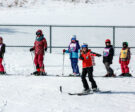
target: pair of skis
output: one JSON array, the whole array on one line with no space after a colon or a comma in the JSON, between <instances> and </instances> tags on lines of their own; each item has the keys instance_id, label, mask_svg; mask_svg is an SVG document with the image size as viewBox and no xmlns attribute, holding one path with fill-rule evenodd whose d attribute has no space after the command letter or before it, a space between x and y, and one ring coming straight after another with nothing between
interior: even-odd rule
<instances>
[{"instance_id":1,"label":"pair of skis","mask_svg":"<svg viewBox=\"0 0 135 112\"><path fill-rule=\"evenodd\" d=\"M87 93L79 92L81 93L67 93L70 95L76 95L81 96L88 95L96 93L101 94L108 94L112 92L109 90L105 91L101 90L98 90L100 91L91 91Z\"/></svg>"},{"instance_id":2,"label":"pair of skis","mask_svg":"<svg viewBox=\"0 0 135 112\"><path fill-rule=\"evenodd\" d=\"M70 93L67 92L66 94L71 95L76 95L80 96L94 94L95 93L104 94L108 94L112 92L109 90L99 90L95 91L91 90L91 91L87 93L83 92L77 92L79 93L75 92L77 93L72 93L68 92ZM63 90L61 85L60 88L60 92L63 93ZM64 93L65 93L65 92L64 91Z\"/></svg>"}]
</instances>

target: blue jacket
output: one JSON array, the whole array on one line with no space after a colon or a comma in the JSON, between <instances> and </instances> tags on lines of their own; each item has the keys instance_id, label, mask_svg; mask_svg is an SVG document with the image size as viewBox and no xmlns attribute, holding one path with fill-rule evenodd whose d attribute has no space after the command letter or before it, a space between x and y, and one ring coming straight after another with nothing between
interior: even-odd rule
<instances>
[{"instance_id":1,"label":"blue jacket","mask_svg":"<svg viewBox=\"0 0 135 112\"><path fill-rule=\"evenodd\" d=\"M75 40L77 41L74 43L71 42L69 45L68 50L65 50L67 51L65 52L70 54L70 58L78 58L79 56L78 55L80 51L80 48L79 41Z\"/></svg>"}]
</instances>

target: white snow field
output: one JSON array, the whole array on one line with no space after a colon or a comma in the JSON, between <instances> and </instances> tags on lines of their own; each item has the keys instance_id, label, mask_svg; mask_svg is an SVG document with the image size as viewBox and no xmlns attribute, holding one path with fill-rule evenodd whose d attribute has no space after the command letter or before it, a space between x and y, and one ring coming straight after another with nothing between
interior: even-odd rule
<instances>
[{"instance_id":1,"label":"white snow field","mask_svg":"<svg viewBox=\"0 0 135 112\"><path fill-rule=\"evenodd\" d=\"M94 77L100 90L111 90L113 93L99 94L94 94L83 96L70 96L66 93L71 92L79 92L83 90L81 79L80 77L55 77L55 75L62 75L62 63L63 57L61 49L55 52L56 48L51 55L48 51L45 55L44 63L46 71L50 76L45 77L39 76L31 76L30 73L34 71L33 60L32 56L34 55L29 52L29 47L23 48L7 47L3 62L6 72L10 75L0 75L0 112L134 112L135 110L135 60L134 49L131 49L132 54L131 59L131 63L129 64L130 72L133 76L132 78L106 78L100 77L106 74L105 68L102 62L102 57L98 58L98 57L95 58L96 64L94 67ZM18 5L14 4L13 0L0 0L0 24L30 24L69 25L135 25L135 17L134 13L135 9L135 0L88 0L92 3L84 4L85 0L78 2L73 2L73 3L69 0L60 1L54 0L20 0ZM104 40L108 38L112 39L112 29L106 30L85 29L77 28L76 30L70 29L61 29L53 30L53 46L67 46L72 34L77 34L77 38L80 40L80 44L87 41L90 46L98 46L96 45L104 46ZM29 45L32 46L34 42L35 31L40 28L22 27L6 27L0 26L0 36L3 36L6 45L16 45L25 46ZM134 29L125 29L120 31L117 35L117 45L120 46L122 41L128 41L131 46L135 45L134 42ZM117 53L114 57L112 68L114 69L116 75L119 75L121 72L120 66L118 62L119 56L119 49ZM70 62L68 54L65 54L65 60L64 75L67 75L72 72L70 65ZM45 27L39 29L43 29L48 42L49 42L49 29ZM96 52L102 53L103 49L91 49ZM59 93L60 85L63 89L63 93ZM79 61L80 73L82 68L81 61ZM131 33L133 38L127 38ZM89 42L89 35L92 38Z\"/></svg>"},{"instance_id":2,"label":"white snow field","mask_svg":"<svg viewBox=\"0 0 135 112\"><path fill-rule=\"evenodd\" d=\"M1 4L0 9L0 24L45 24L54 25L52 24L59 25L86 25L135 25L135 17L134 13L135 9L135 1L133 0L88 0L92 2L93 3L89 3L85 4L82 2L77 3L71 2L67 2L63 0L30 0L27 2L26 3L23 7L15 6L14 5L10 8L9 9L7 4L12 4L16 0L0 0ZM20 2L25 0L19 0ZM79 0L82 1L86 1L84 0ZM66 0L69 1L71 0Z\"/></svg>"},{"instance_id":3,"label":"white snow field","mask_svg":"<svg viewBox=\"0 0 135 112\"><path fill-rule=\"evenodd\" d=\"M104 66L102 63L102 58L95 58L96 64L94 72L94 76L98 76L99 77L94 77L98 85L101 90L110 90L113 92L110 94L95 94L84 96L69 96L66 92L79 92L83 90L83 89L80 77L76 77L70 78L66 77L44 76L30 76L29 74L34 71L31 53L29 52L29 48L8 48L4 58L5 66L7 73L9 73L9 76L0 76L0 112L58 112L99 112L97 111L104 112L121 112L119 111L126 112L134 112L135 108L134 105L135 101L134 96L135 98L135 87L134 89L135 82L135 78L104 78L100 77L106 73ZM53 54L46 53L44 62L46 70L48 73L48 75L62 75L62 54L58 53L51 53ZM70 65L69 57L67 54L65 57L65 70L64 74L67 75L72 72ZM118 56L114 56L114 63L112 66L116 74L118 75L122 72L120 70L120 66L118 63ZM131 62L129 66L134 77L135 71L135 66L134 62L135 56L132 56ZM59 88L61 85L63 89L63 93L60 93ZM81 72L81 61L79 61L80 70Z\"/></svg>"}]
</instances>

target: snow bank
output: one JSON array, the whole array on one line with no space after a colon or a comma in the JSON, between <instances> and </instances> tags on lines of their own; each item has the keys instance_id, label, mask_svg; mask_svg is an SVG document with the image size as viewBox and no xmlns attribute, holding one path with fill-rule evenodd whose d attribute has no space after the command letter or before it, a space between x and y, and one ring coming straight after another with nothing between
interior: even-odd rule
<instances>
[{"instance_id":1,"label":"snow bank","mask_svg":"<svg viewBox=\"0 0 135 112\"><path fill-rule=\"evenodd\" d=\"M38 4L42 5L48 3L46 2L51 2L53 5L56 1L60 2L69 3L77 3L92 4L98 4L107 3L116 4L131 3L129 4L135 3L135 1L133 0L0 0L0 6L9 7L17 7L32 6Z\"/></svg>"}]
</instances>

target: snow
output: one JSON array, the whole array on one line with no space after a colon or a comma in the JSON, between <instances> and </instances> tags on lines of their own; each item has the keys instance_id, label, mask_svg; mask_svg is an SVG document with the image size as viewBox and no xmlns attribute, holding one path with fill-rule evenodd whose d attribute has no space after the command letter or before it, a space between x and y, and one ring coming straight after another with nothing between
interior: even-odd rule
<instances>
[{"instance_id":1,"label":"snow","mask_svg":"<svg viewBox=\"0 0 135 112\"><path fill-rule=\"evenodd\" d=\"M98 87L102 90L110 90L113 92L110 94L94 94L86 96L69 96L66 92L79 92L83 90L81 79L78 77L69 78L67 77L53 77L55 76L45 77L40 76L38 77L29 75L34 69L31 54L29 51L29 48L8 48L4 58L5 66L7 73L9 73L9 76L0 76L0 112L19 112L17 111L24 112L64 112L90 112L88 111L95 112L99 111L102 112L120 112L118 111L127 112L134 112L135 106L134 108L135 98L134 100L135 91L134 87L135 83L135 78L110 78L94 77L97 83ZM62 53L46 53L44 62L46 70L48 73L48 75L53 75L62 74ZM104 66L102 62L102 58L95 57L96 65L94 68L94 76L103 76L106 72ZM67 75L72 72L70 65L69 56L65 54L65 69L64 75ZM114 63L112 66L116 74L118 75L121 73L120 66L118 62L118 56L114 56ZM133 54L131 62L129 66L133 75L133 77L135 73L134 69L134 61L135 56ZM63 93L60 93L59 88L61 85L63 89ZM80 70L81 72L81 61L79 61Z\"/></svg>"},{"instance_id":2,"label":"snow","mask_svg":"<svg viewBox=\"0 0 135 112\"><path fill-rule=\"evenodd\" d=\"M29 6L25 5L22 7L17 7L7 8L6 6L0 7L0 17L1 19L0 24L38 24L57 25L135 25L134 19L135 19L134 13L135 7L135 1L133 0L118 0L112 1L108 0L103 2L98 2L98 0L94 4L88 3L89 4L79 3L65 2L61 1L41 0L37 1L34 5L31 3L29 3L33 1L29 0L31 1L27 3L28 5Z\"/></svg>"},{"instance_id":3,"label":"snow","mask_svg":"<svg viewBox=\"0 0 135 112\"><path fill-rule=\"evenodd\" d=\"M53 53L51 54L47 52L45 55L44 64L45 62L45 68L49 76L47 77L38 76L38 77L29 75L36 69L33 65L33 55L29 51L30 46L25 48L21 47L20 48L12 47L7 47L6 52L3 63L6 71L9 75L5 76L0 75L0 112L100 112L134 112L135 108L135 86L135 66L134 61L135 57L133 48L131 51L132 52L131 63L129 64L130 72L133 76L133 78L106 78L100 77L106 74L105 68L102 62L102 57L98 58L99 57L95 57L96 65L94 68L94 79L96 80L98 87L102 90L110 90L113 92L110 94L94 94L86 96L70 96L66 93L71 92L79 92L83 90L82 83L80 77L75 77L71 78L65 77L55 77L55 75L62 75L62 64L63 56L61 50L55 51L57 49L53 49ZM84 4L84 0L80 2L70 2L70 0L65 1L39 0L31 0L27 3L22 4L22 7L20 7L21 0L19 0L19 4L16 6L12 0L9 1L5 0L0 0L0 24L47 24L51 25L55 24L62 25L135 25L134 19L135 19L134 13L135 7L134 8L135 3L134 0L91 0L93 3ZM106 37L112 38L112 30L100 29L83 29L79 28L75 29L70 29L54 28L53 32L54 38L53 45L57 46L59 45L63 46L63 45L67 46L69 42L71 35L76 34L81 44L87 40L91 37L91 41L87 43L91 46L98 45L104 46L104 41ZM7 45L26 45L32 46L34 42L35 32L38 29L43 29L45 36L49 42L49 27L18 27L0 26L0 35L3 35L4 41ZM119 29L118 28L119 32L116 37L123 37L121 38L117 38L117 45L120 45L123 40L129 41L129 45L134 46L133 38L134 40L134 29ZM121 74L120 66L118 62L119 56L119 50L117 50L117 53L114 59L112 67L117 75ZM66 53L65 60L64 75L67 75L72 72L69 57ZM92 50L102 54L103 49L92 49ZM83 62L79 61L80 72L82 71L81 67ZM63 93L60 93L59 88L61 85L63 89ZM13 4L10 8L6 3ZM126 38L131 34L132 34L132 38ZM99 42L99 35L101 40ZM89 32L91 33L84 33Z\"/></svg>"}]
</instances>

